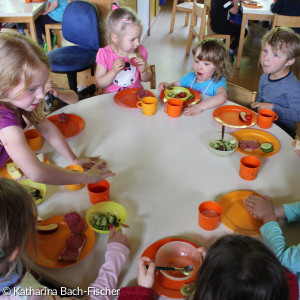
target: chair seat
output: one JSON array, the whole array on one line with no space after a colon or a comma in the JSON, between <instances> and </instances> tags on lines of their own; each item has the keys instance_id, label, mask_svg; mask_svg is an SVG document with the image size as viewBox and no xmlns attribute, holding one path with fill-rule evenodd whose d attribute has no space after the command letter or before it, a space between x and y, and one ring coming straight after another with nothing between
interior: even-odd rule
<instances>
[{"instance_id":1,"label":"chair seat","mask_svg":"<svg viewBox=\"0 0 300 300\"><path fill-rule=\"evenodd\" d=\"M47 53L50 63L52 72L60 72L64 73L69 72L79 72L87 69L94 65L96 60L96 52L79 46L68 46L56 49L55 49Z\"/></svg>"},{"instance_id":2,"label":"chair seat","mask_svg":"<svg viewBox=\"0 0 300 300\"><path fill-rule=\"evenodd\" d=\"M188 9L188 10L192 11L193 7L193 2L184 2L182 3L177 5L177 8L181 8Z\"/></svg>"}]
</instances>

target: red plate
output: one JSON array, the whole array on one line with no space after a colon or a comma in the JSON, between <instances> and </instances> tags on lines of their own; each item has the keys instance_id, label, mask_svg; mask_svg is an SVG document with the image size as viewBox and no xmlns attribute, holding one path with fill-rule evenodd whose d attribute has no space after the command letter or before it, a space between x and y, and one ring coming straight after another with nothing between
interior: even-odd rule
<instances>
[{"instance_id":1,"label":"red plate","mask_svg":"<svg viewBox=\"0 0 300 300\"><path fill-rule=\"evenodd\" d=\"M139 100L136 94L136 91L141 90L137 88L131 88L133 89L129 89L123 90L115 94L114 99L115 103L123 107L130 108L138 108L137 105L137 103ZM146 90L149 94L150 96L155 97L154 95L151 91L147 90Z\"/></svg>"},{"instance_id":2,"label":"red plate","mask_svg":"<svg viewBox=\"0 0 300 300\"><path fill-rule=\"evenodd\" d=\"M218 108L214 110L213 115L214 119L219 123L226 126L234 128L247 128L253 126L257 123L257 115L251 110L245 107L236 105L227 105L219 107ZM243 111L252 115L252 119L246 122L242 121L239 116L239 114Z\"/></svg>"},{"instance_id":3,"label":"red plate","mask_svg":"<svg viewBox=\"0 0 300 300\"><path fill-rule=\"evenodd\" d=\"M84 120L80 117L76 115L72 114L67 114L68 117L67 122L59 122L58 119L58 115L54 115L47 118L56 125L66 139L74 136L78 134L84 129L85 125L85 124Z\"/></svg>"},{"instance_id":4,"label":"red plate","mask_svg":"<svg viewBox=\"0 0 300 300\"><path fill-rule=\"evenodd\" d=\"M154 284L152 288L154 292L160 295L170 298L176 299L180 299L185 298L180 292L181 285L192 282L196 279L196 274L190 278L182 281L175 281L168 278L164 276L161 272L157 272L157 275L155 275L155 280ZM190 244L197 248L200 247L192 242L181 239L171 238L168 238L157 241L151 245L143 252L142 256L146 256L152 259L155 259L156 253L161 246L169 242L174 241L182 241Z\"/></svg>"},{"instance_id":5,"label":"red plate","mask_svg":"<svg viewBox=\"0 0 300 300\"><path fill-rule=\"evenodd\" d=\"M201 95L196 91L189 88L185 88L188 89L194 96L194 98L189 100L184 101L183 106L184 107L185 107L199 103L201 100ZM161 101L166 102L167 102L167 98L165 98L164 90L163 90L160 95L160 97Z\"/></svg>"},{"instance_id":6,"label":"red plate","mask_svg":"<svg viewBox=\"0 0 300 300\"><path fill-rule=\"evenodd\" d=\"M46 225L54 223L57 223L59 226L58 230L53 233L49 234L37 234L37 252L36 256L34 250L33 245L29 245L28 249L30 257L38 264L45 267L52 268L63 268L68 267L77 263L84 259L89 253L92 249L94 245L95 239L95 235L93 230L87 225L84 234L86 238L86 242L79 258L77 262L61 262L57 260L57 259L64 249L66 244L66 240L72 235L67 225L63 219L63 215L58 215L50 218L39 223L41 225Z\"/></svg>"}]
</instances>

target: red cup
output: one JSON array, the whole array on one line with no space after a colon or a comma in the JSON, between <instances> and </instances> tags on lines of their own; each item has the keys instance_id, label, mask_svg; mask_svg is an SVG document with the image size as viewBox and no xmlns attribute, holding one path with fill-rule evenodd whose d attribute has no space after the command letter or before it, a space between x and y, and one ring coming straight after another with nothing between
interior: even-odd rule
<instances>
[{"instance_id":1,"label":"red cup","mask_svg":"<svg viewBox=\"0 0 300 300\"><path fill-rule=\"evenodd\" d=\"M273 122L274 121L278 119L278 115L272 110L266 109L260 109L258 113L258 117L257 124L260 128L267 129L271 127Z\"/></svg>"},{"instance_id":2,"label":"red cup","mask_svg":"<svg viewBox=\"0 0 300 300\"><path fill-rule=\"evenodd\" d=\"M32 1L30 0L25 0L26 3L30 3Z\"/></svg>"},{"instance_id":3,"label":"red cup","mask_svg":"<svg viewBox=\"0 0 300 300\"><path fill-rule=\"evenodd\" d=\"M168 114L168 116L175 118L180 116L182 114L183 106L183 101L180 99L176 98L172 98L167 101L167 105L164 109L164 112Z\"/></svg>"},{"instance_id":4,"label":"red cup","mask_svg":"<svg viewBox=\"0 0 300 300\"><path fill-rule=\"evenodd\" d=\"M221 217L223 210L220 204L217 203L212 201L206 201L199 205L199 208L198 223L201 228L205 230L212 230L216 229L219 225L221 221Z\"/></svg>"},{"instance_id":5,"label":"red cup","mask_svg":"<svg viewBox=\"0 0 300 300\"><path fill-rule=\"evenodd\" d=\"M33 151L37 151L38 150L42 147L43 143L43 139L40 133L37 129L31 129L26 131L25 130L24 134L27 141L27 142Z\"/></svg>"},{"instance_id":6,"label":"red cup","mask_svg":"<svg viewBox=\"0 0 300 300\"><path fill-rule=\"evenodd\" d=\"M95 183L88 184L87 187L91 203L94 204L101 202L108 202L109 200L110 183L106 180L102 180L102 181Z\"/></svg>"},{"instance_id":7,"label":"red cup","mask_svg":"<svg viewBox=\"0 0 300 300\"><path fill-rule=\"evenodd\" d=\"M245 156L241 158L240 163L240 168L239 173L240 177L244 179L249 181L254 180L257 176L261 163L259 159L253 156Z\"/></svg>"}]
</instances>

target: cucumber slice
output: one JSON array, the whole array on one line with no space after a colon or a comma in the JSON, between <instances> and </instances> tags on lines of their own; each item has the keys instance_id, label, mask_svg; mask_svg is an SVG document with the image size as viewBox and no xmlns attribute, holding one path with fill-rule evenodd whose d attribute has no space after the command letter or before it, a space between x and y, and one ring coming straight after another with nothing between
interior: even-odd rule
<instances>
[{"instance_id":1,"label":"cucumber slice","mask_svg":"<svg viewBox=\"0 0 300 300\"><path fill-rule=\"evenodd\" d=\"M269 153L273 151L274 149L272 144L270 143L262 143L260 146L262 151L266 153Z\"/></svg>"}]
</instances>

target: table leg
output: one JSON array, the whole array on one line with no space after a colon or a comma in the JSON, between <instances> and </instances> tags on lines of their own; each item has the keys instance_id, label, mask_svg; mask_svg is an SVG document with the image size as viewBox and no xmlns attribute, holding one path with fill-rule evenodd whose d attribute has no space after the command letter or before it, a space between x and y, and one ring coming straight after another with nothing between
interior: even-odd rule
<instances>
[{"instance_id":1,"label":"table leg","mask_svg":"<svg viewBox=\"0 0 300 300\"><path fill-rule=\"evenodd\" d=\"M240 68L241 59L242 55L244 39L246 23L248 18L248 14L243 14L242 22L241 27L240 37L237 56L236 68Z\"/></svg>"},{"instance_id":2,"label":"table leg","mask_svg":"<svg viewBox=\"0 0 300 300\"><path fill-rule=\"evenodd\" d=\"M33 41L37 42L37 38L35 24L33 19L31 19L30 22L30 26L31 36Z\"/></svg>"}]
</instances>

